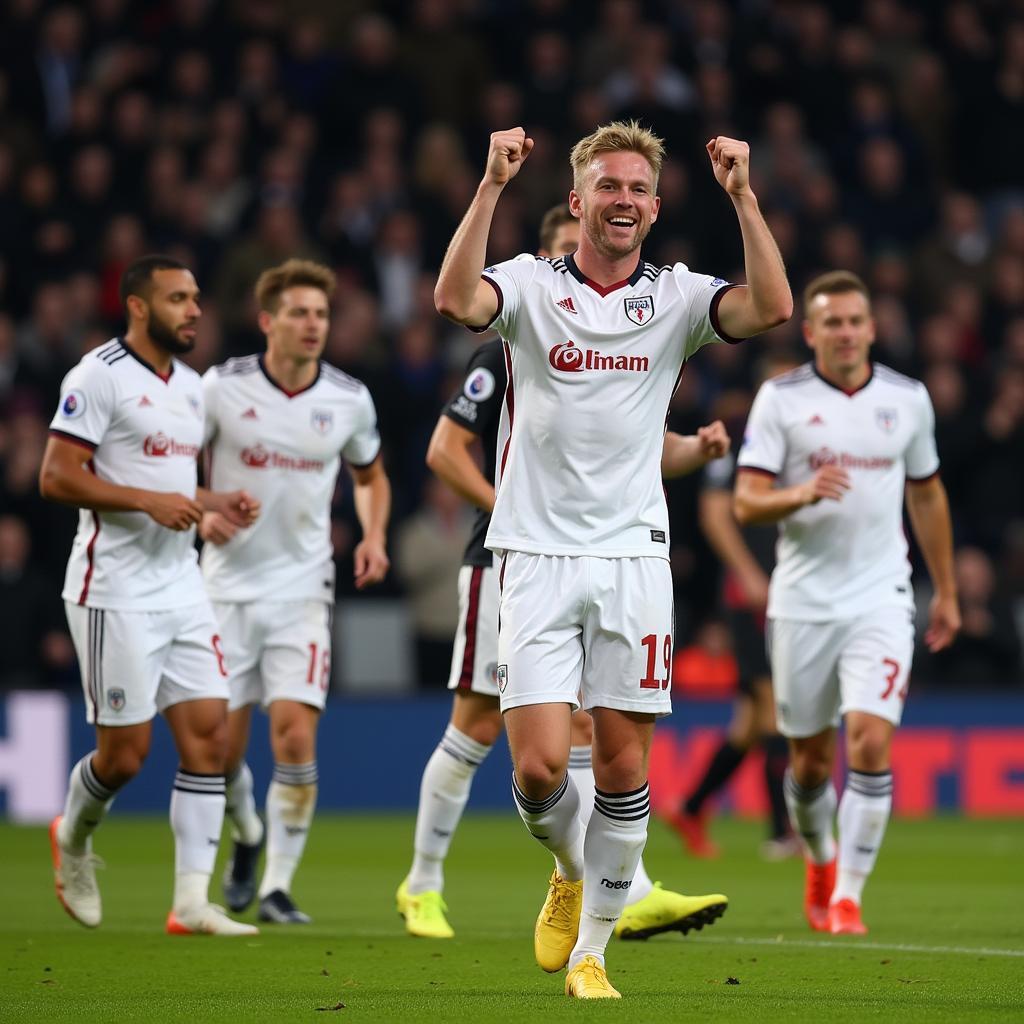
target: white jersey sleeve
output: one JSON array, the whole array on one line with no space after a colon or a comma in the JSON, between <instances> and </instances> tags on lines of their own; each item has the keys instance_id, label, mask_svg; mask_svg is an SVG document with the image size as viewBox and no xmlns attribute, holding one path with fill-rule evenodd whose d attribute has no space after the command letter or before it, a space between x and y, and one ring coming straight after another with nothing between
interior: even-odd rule
<instances>
[{"instance_id":1,"label":"white jersey sleeve","mask_svg":"<svg viewBox=\"0 0 1024 1024\"><path fill-rule=\"evenodd\" d=\"M778 392L768 381L759 390L752 405L745 430L743 442L737 460L739 468L749 468L777 475L781 472L785 463L787 442L783 425L778 415Z\"/></svg>"},{"instance_id":2,"label":"white jersey sleeve","mask_svg":"<svg viewBox=\"0 0 1024 1024\"><path fill-rule=\"evenodd\" d=\"M516 257L485 269L482 276L496 291L498 299L498 308L494 318L488 327L497 331L503 338L514 339L517 333L516 329L519 313L526 290L534 280L539 265L544 262L541 258L528 254L521 254Z\"/></svg>"},{"instance_id":3,"label":"white jersey sleeve","mask_svg":"<svg viewBox=\"0 0 1024 1024\"><path fill-rule=\"evenodd\" d=\"M940 462L937 451L934 433L935 418L932 402L925 386L919 384L920 410L917 419L917 428L911 439L905 454L906 474L909 480L924 480L938 472Z\"/></svg>"},{"instance_id":4,"label":"white jersey sleeve","mask_svg":"<svg viewBox=\"0 0 1024 1024\"><path fill-rule=\"evenodd\" d=\"M69 371L62 382L59 405L50 424L50 429L58 435L73 441L82 442L94 449L99 446L108 430L116 407L117 399L113 378L105 365L97 360L83 360Z\"/></svg>"},{"instance_id":5,"label":"white jersey sleeve","mask_svg":"<svg viewBox=\"0 0 1024 1024\"><path fill-rule=\"evenodd\" d=\"M736 285L731 285L723 279L691 272L683 264L678 264L673 278L676 282L687 308L687 327L685 357L689 358L706 344L719 341L735 342L742 339L734 339L725 334L718 323L717 311L722 295Z\"/></svg>"},{"instance_id":6,"label":"white jersey sleeve","mask_svg":"<svg viewBox=\"0 0 1024 1024\"><path fill-rule=\"evenodd\" d=\"M364 385L357 401L357 407L355 412L352 433L341 450L342 455L348 464L357 468L369 466L378 456L381 445L381 441L377 423L377 415L370 391Z\"/></svg>"},{"instance_id":7,"label":"white jersey sleeve","mask_svg":"<svg viewBox=\"0 0 1024 1024\"><path fill-rule=\"evenodd\" d=\"M218 393L219 377L216 367L210 367L202 378L205 411L203 445L207 446L215 438L218 428Z\"/></svg>"}]
</instances>

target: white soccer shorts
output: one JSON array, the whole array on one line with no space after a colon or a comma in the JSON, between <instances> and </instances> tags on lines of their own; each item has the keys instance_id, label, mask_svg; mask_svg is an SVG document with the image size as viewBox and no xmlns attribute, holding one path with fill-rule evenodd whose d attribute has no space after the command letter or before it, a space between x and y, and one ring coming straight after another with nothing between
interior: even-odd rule
<instances>
[{"instance_id":1,"label":"white soccer shorts","mask_svg":"<svg viewBox=\"0 0 1024 1024\"><path fill-rule=\"evenodd\" d=\"M497 679L503 713L513 707L544 703L566 703L589 711L596 706L657 715L671 714L671 668L673 633L673 590L669 562L656 557L608 558L589 556L560 556L507 552L499 569L500 600Z\"/></svg>"},{"instance_id":2,"label":"white soccer shorts","mask_svg":"<svg viewBox=\"0 0 1024 1024\"><path fill-rule=\"evenodd\" d=\"M330 682L332 605L322 601L259 601L243 603L215 602L213 606L219 624L225 654L229 668L230 711L258 702L264 707L277 700L293 701L324 709Z\"/></svg>"},{"instance_id":3,"label":"white soccer shorts","mask_svg":"<svg viewBox=\"0 0 1024 1024\"><path fill-rule=\"evenodd\" d=\"M139 612L85 607L66 601L66 615L78 658L89 723L107 726L125 726L145 723L174 704L201 699L228 699L227 666L216 620L208 601L169 611Z\"/></svg>"},{"instance_id":4,"label":"white soccer shorts","mask_svg":"<svg viewBox=\"0 0 1024 1024\"><path fill-rule=\"evenodd\" d=\"M459 623L455 638L451 671L447 688L463 693L471 692L497 698L499 694L496 679L498 639L498 611L499 593L496 569L489 567L465 565L460 569L458 583Z\"/></svg>"},{"instance_id":5,"label":"white soccer shorts","mask_svg":"<svg viewBox=\"0 0 1024 1024\"><path fill-rule=\"evenodd\" d=\"M914 645L913 614L904 607L879 608L856 618L826 622L810 622L782 619L769 620L767 632L779 731L787 737L801 738L813 736L830 727L838 727L841 717L850 711L865 712L899 725L906 697Z\"/></svg>"}]
</instances>

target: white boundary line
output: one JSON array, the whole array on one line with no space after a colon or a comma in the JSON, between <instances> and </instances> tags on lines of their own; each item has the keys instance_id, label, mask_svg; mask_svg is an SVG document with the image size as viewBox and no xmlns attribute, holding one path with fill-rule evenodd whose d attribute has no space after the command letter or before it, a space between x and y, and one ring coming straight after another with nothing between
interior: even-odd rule
<instances>
[{"instance_id":1,"label":"white boundary line","mask_svg":"<svg viewBox=\"0 0 1024 1024\"><path fill-rule=\"evenodd\" d=\"M852 942L840 940L791 940L780 937L776 939L762 939L743 937L734 937L702 936L694 941L700 944L737 945L772 947L826 948L843 949L849 951L867 950L885 952L929 953L939 954L995 956L1017 958L1024 958L1024 949L1003 949L983 947L935 946L908 944L865 942Z\"/></svg>"}]
</instances>

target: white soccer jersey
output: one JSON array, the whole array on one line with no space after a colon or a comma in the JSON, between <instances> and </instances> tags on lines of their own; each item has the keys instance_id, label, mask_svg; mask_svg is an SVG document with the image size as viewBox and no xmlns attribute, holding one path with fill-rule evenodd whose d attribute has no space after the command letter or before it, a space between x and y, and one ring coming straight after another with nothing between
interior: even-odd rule
<instances>
[{"instance_id":1,"label":"white soccer jersey","mask_svg":"<svg viewBox=\"0 0 1024 1024\"><path fill-rule=\"evenodd\" d=\"M934 439L934 414L927 391L921 383L876 363L866 384L851 394L826 381L810 363L763 384L753 404L739 458L739 467L771 474L782 488L804 482L821 466L834 463L849 471L851 486L840 501L825 499L801 509L780 521L776 568L771 579L768 614L771 618L823 621L857 616L882 606L912 607L909 567L902 515L905 479L923 480L937 473L939 465Z\"/></svg>"},{"instance_id":2,"label":"white soccer jersey","mask_svg":"<svg viewBox=\"0 0 1024 1024\"><path fill-rule=\"evenodd\" d=\"M166 380L119 339L115 339L85 355L63 380L59 406L50 425L53 434L93 450L89 468L100 478L122 486L195 496L197 481L197 460L203 436L203 396L199 375L176 359ZM174 531L161 526L143 512L98 512L82 509L68 565L62 597L67 601L94 608L151 611L170 610L206 600L194 550L194 530Z\"/></svg>"},{"instance_id":3,"label":"white soccer jersey","mask_svg":"<svg viewBox=\"0 0 1024 1024\"><path fill-rule=\"evenodd\" d=\"M295 394L288 393L268 376L261 356L252 355L210 369L203 377L207 416L206 436L210 457L210 487L225 491L244 489L263 502L259 518L250 528L241 530L225 545L205 544L200 562L211 599L218 602L248 602L262 599L334 601L334 570L330 532L330 506L342 457L357 468L371 464L378 455L380 443L373 400L363 383L322 362L315 383Z\"/></svg>"},{"instance_id":4,"label":"white soccer jersey","mask_svg":"<svg viewBox=\"0 0 1024 1024\"><path fill-rule=\"evenodd\" d=\"M498 292L499 308L492 325L505 341L508 382L498 436L497 497L485 545L493 551L514 550L550 555L647 556L669 558L668 516L659 468L668 406L686 360L704 344L725 338L717 324L718 300L731 285L720 279L691 273L683 264L658 268L642 261L629 279L604 288L586 278L569 255L554 260L524 255L485 270L484 277Z\"/></svg>"}]
</instances>

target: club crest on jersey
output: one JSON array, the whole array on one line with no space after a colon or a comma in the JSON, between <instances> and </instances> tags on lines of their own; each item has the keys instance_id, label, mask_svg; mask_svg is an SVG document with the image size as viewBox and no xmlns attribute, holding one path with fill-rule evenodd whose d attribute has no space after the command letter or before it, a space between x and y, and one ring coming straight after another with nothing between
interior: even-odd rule
<instances>
[{"instance_id":1,"label":"club crest on jersey","mask_svg":"<svg viewBox=\"0 0 1024 1024\"><path fill-rule=\"evenodd\" d=\"M891 433L895 430L898 420L898 414L896 408L885 408L881 407L875 409L876 417L876 423L880 429L887 433Z\"/></svg>"},{"instance_id":2,"label":"club crest on jersey","mask_svg":"<svg viewBox=\"0 0 1024 1024\"><path fill-rule=\"evenodd\" d=\"M107 702L110 709L116 712L120 711L124 708L126 701L124 689L119 688L114 688L108 691L107 698Z\"/></svg>"},{"instance_id":3,"label":"club crest on jersey","mask_svg":"<svg viewBox=\"0 0 1024 1024\"><path fill-rule=\"evenodd\" d=\"M313 409L311 413L311 424L314 430L321 435L326 435L331 429L333 425L333 412L329 410L317 409Z\"/></svg>"},{"instance_id":4,"label":"club crest on jersey","mask_svg":"<svg viewBox=\"0 0 1024 1024\"><path fill-rule=\"evenodd\" d=\"M508 679L508 669L507 664L500 664L496 666L495 679L500 693L503 693L507 685Z\"/></svg>"},{"instance_id":5,"label":"club crest on jersey","mask_svg":"<svg viewBox=\"0 0 1024 1024\"><path fill-rule=\"evenodd\" d=\"M84 394L80 391L76 390L69 390L60 406L61 414L68 419L73 419L79 417L84 413L86 405Z\"/></svg>"},{"instance_id":6,"label":"club crest on jersey","mask_svg":"<svg viewBox=\"0 0 1024 1024\"><path fill-rule=\"evenodd\" d=\"M463 389L465 396L476 402L484 402L495 392L495 379L491 371L483 367L477 367L466 379Z\"/></svg>"},{"instance_id":7,"label":"club crest on jersey","mask_svg":"<svg viewBox=\"0 0 1024 1024\"><path fill-rule=\"evenodd\" d=\"M624 298L624 305L627 318L638 325L644 326L653 318L654 312L653 297L649 295L640 297Z\"/></svg>"},{"instance_id":8,"label":"club crest on jersey","mask_svg":"<svg viewBox=\"0 0 1024 1024\"><path fill-rule=\"evenodd\" d=\"M198 418L203 419L203 412L201 403L198 397L190 394L187 398L188 403L192 411Z\"/></svg>"},{"instance_id":9,"label":"club crest on jersey","mask_svg":"<svg viewBox=\"0 0 1024 1024\"><path fill-rule=\"evenodd\" d=\"M648 356L620 355L616 356L606 355L595 349L579 349L572 340L551 347L549 354L549 363L555 370L574 373L586 370L622 370L636 372L646 372L650 369Z\"/></svg>"}]
</instances>

